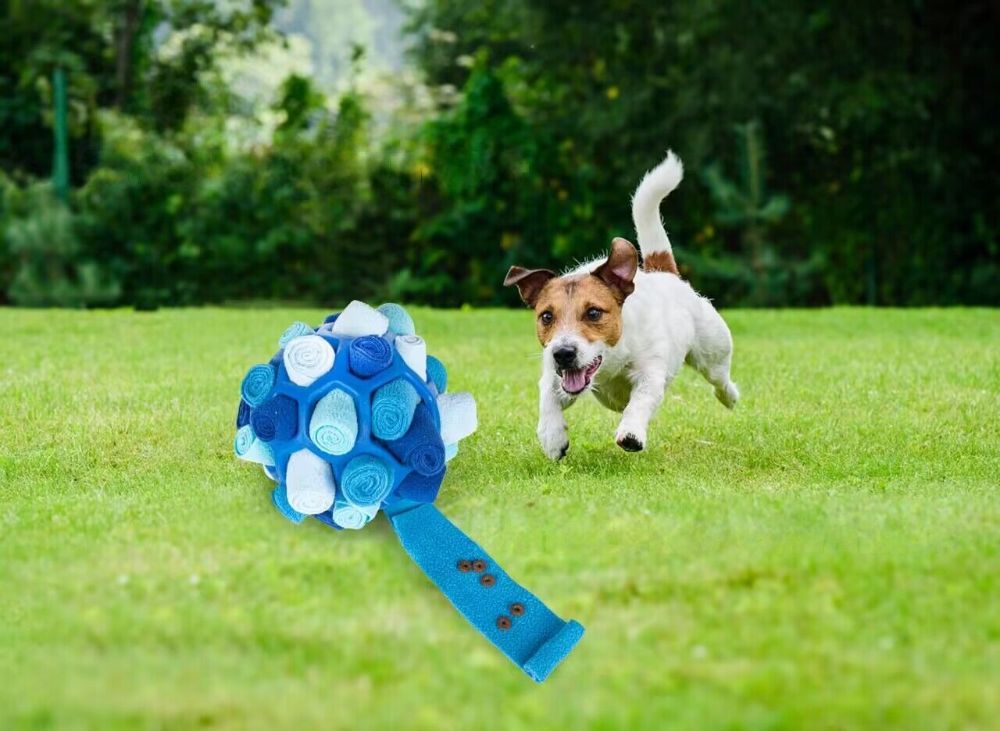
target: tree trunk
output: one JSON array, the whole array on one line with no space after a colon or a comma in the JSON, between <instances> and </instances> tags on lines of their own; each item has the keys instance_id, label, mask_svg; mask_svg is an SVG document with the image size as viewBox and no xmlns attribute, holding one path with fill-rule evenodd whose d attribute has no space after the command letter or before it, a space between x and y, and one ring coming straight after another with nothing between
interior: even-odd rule
<instances>
[{"instance_id":1,"label":"tree trunk","mask_svg":"<svg viewBox=\"0 0 1000 731\"><path fill-rule=\"evenodd\" d=\"M142 8L142 0L126 0L122 8L116 41L116 70L117 92L115 105L117 109L123 110L128 102L131 92L133 64L133 52L135 40L138 31Z\"/></svg>"}]
</instances>

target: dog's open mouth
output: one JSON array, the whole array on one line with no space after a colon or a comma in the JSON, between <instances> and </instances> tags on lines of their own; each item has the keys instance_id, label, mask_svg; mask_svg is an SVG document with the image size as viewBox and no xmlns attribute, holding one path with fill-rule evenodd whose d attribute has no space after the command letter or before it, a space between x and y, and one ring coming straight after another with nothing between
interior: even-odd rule
<instances>
[{"instance_id":1,"label":"dog's open mouth","mask_svg":"<svg viewBox=\"0 0 1000 731\"><path fill-rule=\"evenodd\" d=\"M561 371L562 383L562 387L565 392L571 395L579 394L587 388L590 384L594 375L601 365L603 359L602 356L597 356L592 362L583 368L575 369L565 369Z\"/></svg>"}]
</instances>

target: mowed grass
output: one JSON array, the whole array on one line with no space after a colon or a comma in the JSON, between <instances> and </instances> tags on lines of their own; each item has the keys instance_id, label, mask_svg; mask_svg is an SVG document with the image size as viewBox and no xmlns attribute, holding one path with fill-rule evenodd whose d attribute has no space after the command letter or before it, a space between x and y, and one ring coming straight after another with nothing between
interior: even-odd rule
<instances>
[{"instance_id":1,"label":"mowed grass","mask_svg":"<svg viewBox=\"0 0 1000 731\"><path fill-rule=\"evenodd\" d=\"M336 729L996 728L1000 714L1000 312L987 310L725 312L737 342L734 374L744 396L735 413L721 408L702 379L687 370L671 388L652 428L647 452L627 455L612 443L617 416L588 401L572 408L570 455L560 464L545 461L535 441L537 352L528 311L413 311L421 333L450 369L452 389L475 393L481 426L452 463L437 506L557 612L587 626L584 641L544 685L536 686L469 627L409 560L382 519L359 533L337 533L313 520L295 527L275 513L261 469L234 459L231 446L238 387L247 366L268 358L282 329L294 320L320 321L319 309L203 310L152 312L0 311L0 728L313 728Z\"/></svg>"}]
</instances>

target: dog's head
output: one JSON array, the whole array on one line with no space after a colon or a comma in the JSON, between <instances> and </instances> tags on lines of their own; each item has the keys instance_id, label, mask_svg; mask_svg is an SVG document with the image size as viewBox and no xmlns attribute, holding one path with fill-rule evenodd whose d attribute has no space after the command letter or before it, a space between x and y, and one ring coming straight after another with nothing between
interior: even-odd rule
<instances>
[{"instance_id":1,"label":"dog's head","mask_svg":"<svg viewBox=\"0 0 1000 731\"><path fill-rule=\"evenodd\" d=\"M624 238L615 238L608 258L591 270L559 276L549 270L512 267L505 278L504 286L517 286L522 300L535 311L537 336L544 349L543 358L549 359L562 379L562 389L569 395L579 395L588 388L601 365L607 350L617 344L622 334L622 306L635 287L633 282L638 266L638 257L635 247Z\"/></svg>"}]
</instances>

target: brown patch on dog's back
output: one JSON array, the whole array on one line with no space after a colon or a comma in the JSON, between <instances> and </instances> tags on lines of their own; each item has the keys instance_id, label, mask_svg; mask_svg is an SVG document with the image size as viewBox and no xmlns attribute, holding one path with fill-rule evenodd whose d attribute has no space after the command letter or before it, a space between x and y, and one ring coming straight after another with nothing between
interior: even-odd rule
<instances>
[{"instance_id":1,"label":"brown patch on dog's back","mask_svg":"<svg viewBox=\"0 0 1000 731\"><path fill-rule=\"evenodd\" d=\"M536 330L539 340L544 347L559 330L574 330L590 342L603 341L613 347L621 338L622 326L619 298L611 288L599 278L591 274L557 277L546 283L535 302ZM589 318L591 309L600 311L596 319ZM544 313L552 313L551 323L544 322Z\"/></svg>"},{"instance_id":2,"label":"brown patch on dog's back","mask_svg":"<svg viewBox=\"0 0 1000 731\"><path fill-rule=\"evenodd\" d=\"M679 276L679 272L672 252L666 251L660 251L651 253L643 259L643 270L647 272L665 272L672 273Z\"/></svg>"}]
</instances>

